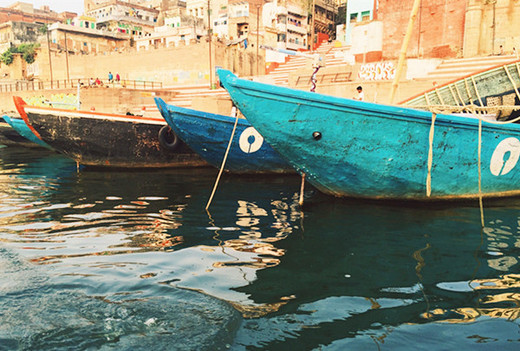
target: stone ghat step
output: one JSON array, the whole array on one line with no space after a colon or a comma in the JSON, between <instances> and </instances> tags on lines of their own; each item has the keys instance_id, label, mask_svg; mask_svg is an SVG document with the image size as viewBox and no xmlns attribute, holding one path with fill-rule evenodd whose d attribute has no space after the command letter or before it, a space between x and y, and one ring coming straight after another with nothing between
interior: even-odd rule
<instances>
[{"instance_id":1,"label":"stone ghat step","mask_svg":"<svg viewBox=\"0 0 520 351\"><path fill-rule=\"evenodd\" d=\"M485 56L465 58L453 59L444 60L441 65L457 65L461 64L463 65L467 64L482 63L486 62L492 64L497 63L495 64L505 63L511 61L517 60L517 57L514 55L506 55L502 56Z\"/></svg>"}]
</instances>

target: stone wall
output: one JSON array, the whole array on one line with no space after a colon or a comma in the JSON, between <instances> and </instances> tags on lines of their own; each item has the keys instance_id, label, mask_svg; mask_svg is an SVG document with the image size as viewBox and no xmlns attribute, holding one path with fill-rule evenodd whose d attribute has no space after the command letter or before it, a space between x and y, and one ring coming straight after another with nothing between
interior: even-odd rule
<instances>
[{"instance_id":1,"label":"stone wall","mask_svg":"<svg viewBox=\"0 0 520 351\"><path fill-rule=\"evenodd\" d=\"M82 78L99 78L107 81L109 72L120 74L122 80L138 80L162 82L165 86L174 85L207 84L210 80L209 48L206 42L186 46L152 49L146 51L116 52L106 54L68 55L69 78L73 79ZM256 51L237 47L228 47L215 41L211 46L212 67L219 66L231 70L241 76L248 76L256 74ZM67 59L65 53L58 53L52 52L51 57L53 79L67 79ZM50 69L48 52L44 46L36 58L40 80L50 80ZM261 75L265 70L265 61L262 55L258 63ZM213 76L213 82L217 81Z\"/></svg>"},{"instance_id":2,"label":"stone wall","mask_svg":"<svg viewBox=\"0 0 520 351\"><path fill-rule=\"evenodd\" d=\"M123 114L127 112L137 113L136 108L146 105L151 105L155 104L153 97L156 96L161 97L166 101L170 100L175 96L175 92L169 91L154 91L156 92L113 88L86 88L80 90L81 110L94 110L99 112L114 113L119 113ZM25 99L31 98L37 96L41 96L43 100L50 100L52 95L67 94L77 94L77 89L53 89L55 90L32 91L24 91L5 93L0 94L0 113L12 114L17 115L12 96L19 96Z\"/></svg>"},{"instance_id":3,"label":"stone wall","mask_svg":"<svg viewBox=\"0 0 520 351\"><path fill-rule=\"evenodd\" d=\"M464 42L464 57L499 54L501 44L503 49L504 53L512 53L513 49L520 50L520 24L517 20L520 15L520 3L515 0L498 0L494 1L484 0L469 0L466 18L466 28Z\"/></svg>"}]
</instances>

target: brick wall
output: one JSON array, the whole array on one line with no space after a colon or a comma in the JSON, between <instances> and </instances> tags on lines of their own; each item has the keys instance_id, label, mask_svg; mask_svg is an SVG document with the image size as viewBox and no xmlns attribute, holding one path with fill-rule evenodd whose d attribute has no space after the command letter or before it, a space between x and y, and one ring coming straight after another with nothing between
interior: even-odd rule
<instances>
[{"instance_id":1,"label":"brick wall","mask_svg":"<svg viewBox=\"0 0 520 351\"><path fill-rule=\"evenodd\" d=\"M466 5L466 0L430 0L421 2L420 8L415 23L407 52L407 57L436 57L443 58L460 56L463 48ZM388 59L398 58L407 27L414 0L379 0L378 20L382 21L384 25L383 32L383 58Z\"/></svg>"}]
</instances>

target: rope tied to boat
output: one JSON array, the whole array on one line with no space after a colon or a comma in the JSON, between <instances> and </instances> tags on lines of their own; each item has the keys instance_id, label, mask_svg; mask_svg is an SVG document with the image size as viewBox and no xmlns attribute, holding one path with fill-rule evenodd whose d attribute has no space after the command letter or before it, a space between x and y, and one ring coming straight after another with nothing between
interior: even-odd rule
<instances>
[{"instance_id":1,"label":"rope tied to boat","mask_svg":"<svg viewBox=\"0 0 520 351\"><path fill-rule=\"evenodd\" d=\"M225 165L232 143L236 129L239 117L236 106L233 105L231 115L235 117L235 121L230 138L228 144L227 148L225 152L224 156L216 181L209 199L205 209L207 212L217 188L220 178L224 169Z\"/></svg>"},{"instance_id":2,"label":"rope tied to boat","mask_svg":"<svg viewBox=\"0 0 520 351\"><path fill-rule=\"evenodd\" d=\"M478 118L478 149L477 147L478 160L477 164L478 170L478 194L480 214L481 226L483 229L485 226L484 212L483 205L482 182L481 162L482 163L481 155L482 147L482 124L483 120L482 115L479 115L476 110L469 111ZM433 159L433 144L435 121L438 113L441 109L434 108L433 106L429 106L432 113L432 118L429 136L429 142L428 161L427 166L428 170L426 182L426 193L427 197L431 197L431 174ZM509 121L504 121L494 124L505 124L514 123L516 120L520 120L520 117ZM464 106L464 108L468 108L470 106ZM493 123L493 121L486 121L487 122Z\"/></svg>"}]
</instances>

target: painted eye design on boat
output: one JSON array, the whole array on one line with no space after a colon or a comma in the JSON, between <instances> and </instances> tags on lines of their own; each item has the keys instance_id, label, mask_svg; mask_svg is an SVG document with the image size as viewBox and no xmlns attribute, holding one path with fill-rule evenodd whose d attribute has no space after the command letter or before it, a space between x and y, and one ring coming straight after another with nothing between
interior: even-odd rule
<instances>
[{"instance_id":1,"label":"painted eye design on boat","mask_svg":"<svg viewBox=\"0 0 520 351\"><path fill-rule=\"evenodd\" d=\"M321 132L315 131L312 135L315 140L319 140L323 137L322 136Z\"/></svg>"}]
</instances>

